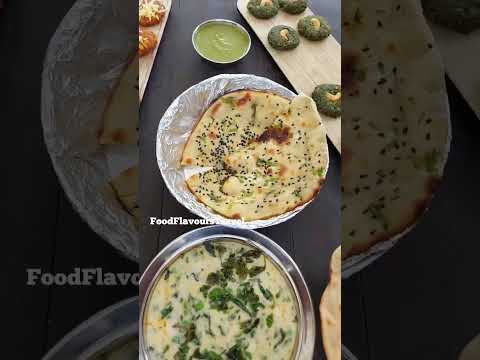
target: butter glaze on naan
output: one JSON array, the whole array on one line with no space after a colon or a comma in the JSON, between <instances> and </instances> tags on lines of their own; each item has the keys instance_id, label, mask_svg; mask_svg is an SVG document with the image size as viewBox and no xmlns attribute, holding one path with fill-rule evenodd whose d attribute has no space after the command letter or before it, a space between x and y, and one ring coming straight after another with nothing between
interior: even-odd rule
<instances>
[{"instance_id":1,"label":"butter glaze on naan","mask_svg":"<svg viewBox=\"0 0 480 360\"><path fill-rule=\"evenodd\" d=\"M324 181L328 163L328 151L325 130L312 99L303 95L295 97L292 101L270 93L253 91L237 91L223 96L213 103L200 119L185 147L181 164L188 166L213 167L213 170L191 176L187 181L187 185L198 200L225 217L250 221L269 218L282 214L310 201L319 190Z\"/></svg>"}]
</instances>

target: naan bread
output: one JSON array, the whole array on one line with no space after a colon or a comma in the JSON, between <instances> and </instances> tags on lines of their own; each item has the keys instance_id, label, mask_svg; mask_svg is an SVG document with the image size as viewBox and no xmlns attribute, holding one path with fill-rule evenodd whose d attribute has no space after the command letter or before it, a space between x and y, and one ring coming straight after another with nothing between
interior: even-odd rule
<instances>
[{"instance_id":1,"label":"naan bread","mask_svg":"<svg viewBox=\"0 0 480 360\"><path fill-rule=\"evenodd\" d=\"M462 351L458 359L459 360L476 360L480 359L480 334L470 341L470 342Z\"/></svg>"},{"instance_id":2,"label":"naan bread","mask_svg":"<svg viewBox=\"0 0 480 360\"><path fill-rule=\"evenodd\" d=\"M341 360L341 247L338 247L332 254L330 266L330 280L328 285L323 294L320 304L320 311L322 339L326 355L328 360Z\"/></svg>"},{"instance_id":3,"label":"naan bread","mask_svg":"<svg viewBox=\"0 0 480 360\"><path fill-rule=\"evenodd\" d=\"M100 144L137 144L138 140L138 126L139 122L138 103L138 57L135 57L122 76L107 105L104 115L104 126L99 138Z\"/></svg>"},{"instance_id":4,"label":"naan bread","mask_svg":"<svg viewBox=\"0 0 480 360\"><path fill-rule=\"evenodd\" d=\"M443 67L433 44L433 40L422 16L419 2L411 0L402 2L357 0L343 2L342 18L343 22L342 90L345 99L342 126L342 201L342 238L343 256L348 257L361 253L371 248L376 243L390 239L408 230L426 209L441 178L449 147L449 119Z\"/></svg>"},{"instance_id":5,"label":"naan bread","mask_svg":"<svg viewBox=\"0 0 480 360\"><path fill-rule=\"evenodd\" d=\"M187 179L187 185L198 200L225 217L247 221L269 218L284 213L310 201L316 194L324 181L328 165L328 151L325 130L312 99L303 95L297 96L291 101L274 94L254 91L241 91L225 95L213 103L199 121L185 147L181 163L187 166L214 167L209 171L194 175Z\"/></svg>"},{"instance_id":6,"label":"naan bread","mask_svg":"<svg viewBox=\"0 0 480 360\"><path fill-rule=\"evenodd\" d=\"M138 168L139 167L135 166L124 171L111 181L110 184L112 187L118 200L122 204L126 211L134 217L138 221L140 217L140 213L138 203Z\"/></svg>"}]
</instances>

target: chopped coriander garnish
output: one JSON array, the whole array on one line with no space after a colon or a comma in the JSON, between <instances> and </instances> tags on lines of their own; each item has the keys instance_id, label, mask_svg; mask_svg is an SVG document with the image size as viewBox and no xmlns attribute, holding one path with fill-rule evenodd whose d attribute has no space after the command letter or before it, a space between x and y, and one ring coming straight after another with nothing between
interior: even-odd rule
<instances>
[{"instance_id":1,"label":"chopped coriander garnish","mask_svg":"<svg viewBox=\"0 0 480 360\"><path fill-rule=\"evenodd\" d=\"M198 302L196 302L193 306L193 307L197 312L203 310L204 306L204 303L200 301Z\"/></svg>"},{"instance_id":2,"label":"chopped coriander garnish","mask_svg":"<svg viewBox=\"0 0 480 360\"><path fill-rule=\"evenodd\" d=\"M280 329L280 338L276 344L274 345L274 349L275 349L284 342L285 338L286 338L286 334L284 330L282 329Z\"/></svg>"},{"instance_id":3,"label":"chopped coriander garnish","mask_svg":"<svg viewBox=\"0 0 480 360\"><path fill-rule=\"evenodd\" d=\"M259 325L260 321L260 319L258 318L254 320L249 320L241 323L240 326L240 327L245 335L251 332Z\"/></svg>"},{"instance_id":4,"label":"chopped coriander garnish","mask_svg":"<svg viewBox=\"0 0 480 360\"><path fill-rule=\"evenodd\" d=\"M266 324L268 328L271 328L272 326L274 321L273 314L269 314L266 319Z\"/></svg>"},{"instance_id":5,"label":"chopped coriander garnish","mask_svg":"<svg viewBox=\"0 0 480 360\"><path fill-rule=\"evenodd\" d=\"M161 318L163 319L167 317L173 310L173 307L171 303L169 303L166 307L161 310Z\"/></svg>"},{"instance_id":6,"label":"chopped coriander garnish","mask_svg":"<svg viewBox=\"0 0 480 360\"><path fill-rule=\"evenodd\" d=\"M270 301L273 299L273 295L270 291L269 289L263 287L260 282L258 283L260 290L265 298Z\"/></svg>"}]
</instances>

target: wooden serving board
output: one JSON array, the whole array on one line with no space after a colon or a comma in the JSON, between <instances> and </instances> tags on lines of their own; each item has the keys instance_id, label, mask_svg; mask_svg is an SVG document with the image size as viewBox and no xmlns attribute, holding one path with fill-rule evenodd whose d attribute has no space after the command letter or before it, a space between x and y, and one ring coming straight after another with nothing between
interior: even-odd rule
<instances>
[{"instance_id":1,"label":"wooden serving board","mask_svg":"<svg viewBox=\"0 0 480 360\"><path fill-rule=\"evenodd\" d=\"M467 102L480 119L480 70L478 66L480 62L480 29L469 34L462 34L440 26L432 24L431 27L436 43L443 58L447 73Z\"/></svg>"},{"instance_id":2,"label":"wooden serving board","mask_svg":"<svg viewBox=\"0 0 480 360\"><path fill-rule=\"evenodd\" d=\"M332 36L320 41L310 41L302 37L300 44L296 49L289 51L279 51L272 48L267 39L270 29L277 25L287 25L297 29L298 19L308 15L314 15L309 8L304 13L297 15L291 15L281 10L275 17L266 20L256 18L247 11L248 0L237 0L237 8L251 27L297 92L310 96L317 85L324 83L341 84L341 46ZM341 151L341 118L332 118L321 115L329 138L340 153Z\"/></svg>"},{"instance_id":3,"label":"wooden serving board","mask_svg":"<svg viewBox=\"0 0 480 360\"><path fill-rule=\"evenodd\" d=\"M160 24L154 26L148 27L141 27L142 29L149 30L153 32L157 35L158 41L157 45L154 50L150 53L144 56L139 58L139 99L141 103L153 65L163 34L168 18L171 8L173 0L162 0L166 10L165 14Z\"/></svg>"}]
</instances>

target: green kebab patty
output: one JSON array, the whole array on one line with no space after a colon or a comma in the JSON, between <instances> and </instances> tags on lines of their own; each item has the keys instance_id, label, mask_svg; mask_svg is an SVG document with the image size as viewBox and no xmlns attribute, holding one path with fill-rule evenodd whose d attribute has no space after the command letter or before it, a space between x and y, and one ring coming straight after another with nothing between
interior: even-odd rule
<instances>
[{"instance_id":1,"label":"green kebab patty","mask_svg":"<svg viewBox=\"0 0 480 360\"><path fill-rule=\"evenodd\" d=\"M284 25L273 26L268 35L268 41L270 45L274 48L278 50L291 50L296 48L300 44L300 39L299 35L296 30L288 26Z\"/></svg>"},{"instance_id":2,"label":"green kebab patty","mask_svg":"<svg viewBox=\"0 0 480 360\"><path fill-rule=\"evenodd\" d=\"M480 0L422 0L423 8L427 18L433 22L451 29L458 32L467 34L480 28Z\"/></svg>"},{"instance_id":3,"label":"green kebab patty","mask_svg":"<svg viewBox=\"0 0 480 360\"><path fill-rule=\"evenodd\" d=\"M334 84L322 84L317 86L312 94L313 99L316 103L318 111L323 114L330 117L337 117L341 115L341 86Z\"/></svg>"},{"instance_id":4,"label":"green kebab patty","mask_svg":"<svg viewBox=\"0 0 480 360\"><path fill-rule=\"evenodd\" d=\"M286 12L290 14L295 14L293 15L299 14L305 11L308 5L308 4L307 0L279 0L280 2L280 7Z\"/></svg>"},{"instance_id":5,"label":"green kebab patty","mask_svg":"<svg viewBox=\"0 0 480 360\"><path fill-rule=\"evenodd\" d=\"M248 11L254 16L261 19L268 19L274 17L278 13L280 6L278 0L249 0L247 7Z\"/></svg>"},{"instance_id":6,"label":"green kebab patty","mask_svg":"<svg viewBox=\"0 0 480 360\"><path fill-rule=\"evenodd\" d=\"M328 23L323 17L319 16L312 15L310 16L306 16L299 20L298 25L298 32L304 37L312 41L316 41L324 39L330 35L331 31L330 25Z\"/></svg>"}]
</instances>

